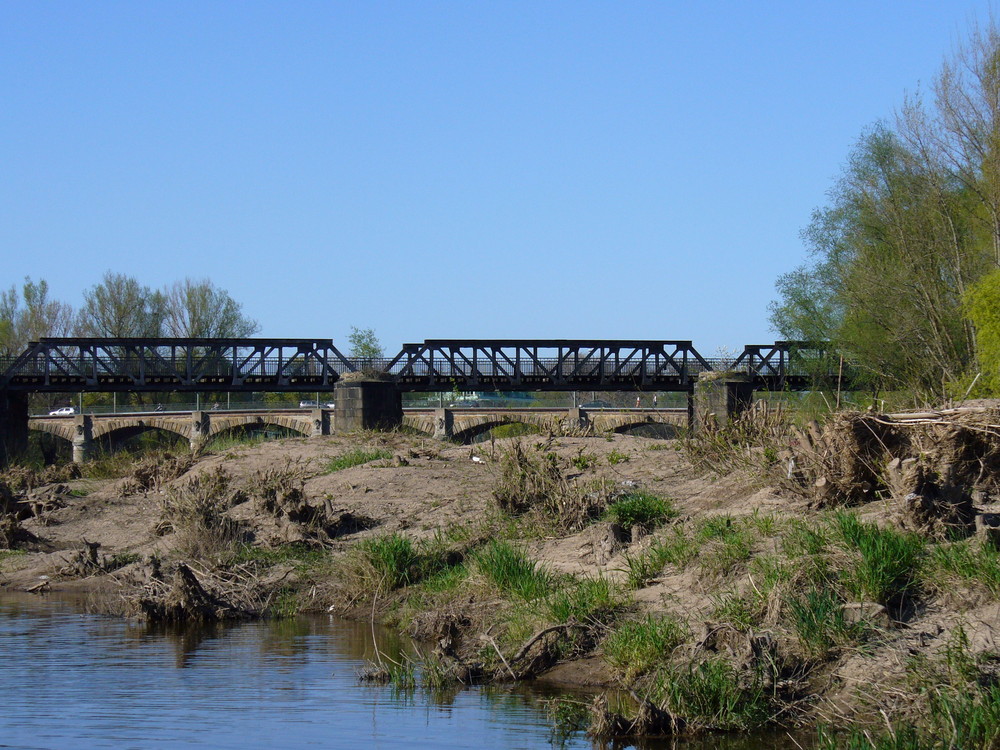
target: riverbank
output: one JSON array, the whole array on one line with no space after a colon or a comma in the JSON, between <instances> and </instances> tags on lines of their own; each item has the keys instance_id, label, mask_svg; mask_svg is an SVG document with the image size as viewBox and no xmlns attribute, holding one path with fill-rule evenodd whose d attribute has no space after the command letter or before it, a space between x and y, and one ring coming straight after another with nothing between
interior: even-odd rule
<instances>
[{"instance_id":1,"label":"riverbank","mask_svg":"<svg viewBox=\"0 0 1000 750\"><path fill-rule=\"evenodd\" d=\"M588 686L615 686L634 696L625 706L595 704L593 731L613 735L749 728L771 723L849 725L909 719L911 712L989 710L996 654L994 630L1000 622L1000 557L988 528L962 535L909 528L892 493L862 489L847 512L819 482L770 482L784 474L784 458L758 450L740 464L694 465L679 442L627 437L521 436L469 448L398 434L366 434L315 441L289 440L229 448L203 457L146 457L123 469L123 477L93 466L85 476L31 486L46 479L8 473L6 481L22 511L16 553L0 553L0 586L18 590L87 589L92 608L165 620L256 617L319 610L377 619L431 643L422 664L375 666L373 680L506 680L536 678ZM978 495L976 518L996 513L988 493Z\"/></svg>"}]
</instances>

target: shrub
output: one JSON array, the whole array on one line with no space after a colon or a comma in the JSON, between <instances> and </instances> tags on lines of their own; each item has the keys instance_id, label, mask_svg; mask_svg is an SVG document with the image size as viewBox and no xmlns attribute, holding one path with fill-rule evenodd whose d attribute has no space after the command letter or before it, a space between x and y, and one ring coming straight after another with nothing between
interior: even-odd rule
<instances>
[{"instance_id":1,"label":"shrub","mask_svg":"<svg viewBox=\"0 0 1000 750\"><path fill-rule=\"evenodd\" d=\"M600 482L587 485L574 484L566 478L557 455L550 452L534 456L525 452L520 443L514 443L509 449L502 451L494 466L493 497L499 508L507 513L517 515L535 510L545 522L553 523L559 531L577 530L599 515L606 505L609 487Z\"/></svg>"},{"instance_id":2,"label":"shrub","mask_svg":"<svg viewBox=\"0 0 1000 750\"><path fill-rule=\"evenodd\" d=\"M222 468L194 476L183 485L170 488L161 500L161 531L173 530L179 537L178 545L182 552L195 559L219 558L230 555L233 546L240 538L239 525L225 514L242 496L242 492L233 488L231 476Z\"/></svg>"}]
</instances>

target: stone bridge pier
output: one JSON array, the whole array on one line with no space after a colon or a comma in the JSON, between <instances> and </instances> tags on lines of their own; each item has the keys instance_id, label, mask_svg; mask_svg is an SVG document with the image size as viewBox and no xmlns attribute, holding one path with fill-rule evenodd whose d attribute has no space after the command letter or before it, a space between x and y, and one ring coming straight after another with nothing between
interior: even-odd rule
<instances>
[{"instance_id":1,"label":"stone bridge pier","mask_svg":"<svg viewBox=\"0 0 1000 750\"><path fill-rule=\"evenodd\" d=\"M333 431L339 433L367 430L394 429L402 425L403 415L401 393L394 383L390 381L371 379L349 379L344 378L336 383L334 392L335 406L333 413Z\"/></svg>"},{"instance_id":2,"label":"stone bridge pier","mask_svg":"<svg viewBox=\"0 0 1000 750\"><path fill-rule=\"evenodd\" d=\"M28 398L26 393L6 392L0 391L0 468L15 459L26 451L28 443Z\"/></svg>"},{"instance_id":3,"label":"stone bridge pier","mask_svg":"<svg viewBox=\"0 0 1000 750\"><path fill-rule=\"evenodd\" d=\"M726 425L731 419L744 411L752 405L754 388L752 380L744 375L720 372L702 372L695 384L689 405L689 416L693 430L700 431L711 425L721 427Z\"/></svg>"}]
</instances>

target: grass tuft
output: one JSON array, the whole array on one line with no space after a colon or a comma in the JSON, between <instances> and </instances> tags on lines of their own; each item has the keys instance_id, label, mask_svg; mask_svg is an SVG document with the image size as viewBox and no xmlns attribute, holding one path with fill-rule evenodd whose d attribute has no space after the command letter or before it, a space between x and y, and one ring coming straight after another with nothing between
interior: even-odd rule
<instances>
[{"instance_id":1,"label":"grass tuft","mask_svg":"<svg viewBox=\"0 0 1000 750\"><path fill-rule=\"evenodd\" d=\"M643 620L624 622L608 635L603 644L603 648L606 660L623 674L626 680L630 681L648 672L658 665L666 663L675 649L690 637L690 632L684 624L671 617L653 617L648 615Z\"/></svg>"},{"instance_id":2,"label":"grass tuft","mask_svg":"<svg viewBox=\"0 0 1000 750\"><path fill-rule=\"evenodd\" d=\"M858 554L856 563L842 571L842 580L847 590L862 600L872 601L885 605L899 604L903 599L915 593L919 580L919 568L927 545L923 538L915 534L880 528L875 524L862 522L853 514L841 512L835 515L834 521L844 546Z\"/></svg>"},{"instance_id":3,"label":"grass tuft","mask_svg":"<svg viewBox=\"0 0 1000 750\"><path fill-rule=\"evenodd\" d=\"M393 455L392 452L386 449L362 449L358 448L350 451L329 461L325 468L324 473L328 474L365 464L373 461L391 459Z\"/></svg>"},{"instance_id":4,"label":"grass tuft","mask_svg":"<svg viewBox=\"0 0 1000 750\"><path fill-rule=\"evenodd\" d=\"M630 529L636 525L641 525L651 529L677 516L678 512L670 499L642 491L634 491L620 497L608 505L606 516L626 529Z\"/></svg>"},{"instance_id":5,"label":"grass tuft","mask_svg":"<svg viewBox=\"0 0 1000 750\"><path fill-rule=\"evenodd\" d=\"M471 554L478 570L502 592L515 595L527 601L543 598L549 593L552 587L552 579L549 573L542 569L537 562L530 560L523 551L504 541L493 541Z\"/></svg>"}]
</instances>

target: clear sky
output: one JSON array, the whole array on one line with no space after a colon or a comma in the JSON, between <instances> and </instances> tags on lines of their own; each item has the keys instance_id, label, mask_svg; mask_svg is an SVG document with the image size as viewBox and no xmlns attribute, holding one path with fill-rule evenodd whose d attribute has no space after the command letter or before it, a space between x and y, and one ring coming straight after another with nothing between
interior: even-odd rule
<instances>
[{"instance_id":1,"label":"clear sky","mask_svg":"<svg viewBox=\"0 0 1000 750\"><path fill-rule=\"evenodd\" d=\"M0 0L0 283L6 288L28 276L47 279L54 296L75 306L108 269L132 275L151 287L206 276L231 293L269 336L346 338L351 326L374 328L388 351L425 338L615 338L690 339L703 354L775 340L766 316L776 277L806 259L799 233L830 188L858 135L901 104L905 93L927 86L974 21L987 22L991 5L982 1L596 2L568 1L232 2L60 2Z\"/></svg>"}]
</instances>

